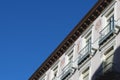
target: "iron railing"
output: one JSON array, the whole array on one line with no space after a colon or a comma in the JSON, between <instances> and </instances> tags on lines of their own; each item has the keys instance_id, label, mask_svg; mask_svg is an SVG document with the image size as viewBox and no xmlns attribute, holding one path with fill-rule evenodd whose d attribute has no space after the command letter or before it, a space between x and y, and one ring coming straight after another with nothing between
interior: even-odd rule
<instances>
[{"instance_id":1,"label":"iron railing","mask_svg":"<svg viewBox=\"0 0 120 80\"><path fill-rule=\"evenodd\" d=\"M61 80L67 76L69 76L70 73L71 75L73 65L73 61L70 61L62 70L62 71L59 76L54 77L52 80Z\"/></svg>"},{"instance_id":2,"label":"iron railing","mask_svg":"<svg viewBox=\"0 0 120 80\"><path fill-rule=\"evenodd\" d=\"M114 27L114 21L110 21L112 22L109 22L107 26L105 28L100 31L100 35L99 42L100 45L111 35L113 34L115 30Z\"/></svg>"},{"instance_id":3,"label":"iron railing","mask_svg":"<svg viewBox=\"0 0 120 80\"><path fill-rule=\"evenodd\" d=\"M73 65L73 61L71 61L62 69L62 73L60 77L61 80L65 78L65 77L69 77L69 76L72 72L73 68L72 70Z\"/></svg>"},{"instance_id":4,"label":"iron railing","mask_svg":"<svg viewBox=\"0 0 120 80\"><path fill-rule=\"evenodd\" d=\"M78 59L78 66L88 55L89 57L89 55L91 52L91 43L89 43L80 51Z\"/></svg>"}]
</instances>

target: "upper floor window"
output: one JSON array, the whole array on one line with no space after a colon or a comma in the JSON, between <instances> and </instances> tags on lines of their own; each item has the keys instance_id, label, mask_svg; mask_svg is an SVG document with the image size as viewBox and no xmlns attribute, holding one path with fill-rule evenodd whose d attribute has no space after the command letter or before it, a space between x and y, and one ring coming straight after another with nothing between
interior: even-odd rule
<instances>
[{"instance_id":1,"label":"upper floor window","mask_svg":"<svg viewBox=\"0 0 120 80\"><path fill-rule=\"evenodd\" d=\"M58 66L57 66L53 69L54 75L54 77L56 77L58 72Z\"/></svg>"},{"instance_id":2,"label":"upper floor window","mask_svg":"<svg viewBox=\"0 0 120 80\"><path fill-rule=\"evenodd\" d=\"M91 50L91 35L92 31L90 31L85 37L85 44L86 44L84 48L82 50L84 51L81 53L85 53L85 54L90 52Z\"/></svg>"},{"instance_id":3,"label":"upper floor window","mask_svg":"<svg viewBox=\"0 0 120 80\"><path fill-rule=\"evenodd\" d=\"M86 42L88 46L87 45L88 49L87 49L89 53L91 50L91 36L89 36L89 37L86 41Z\"/></svg>"},{"instance_id":4,"label":"upper floor window","mask_svg":"<svg viewBox=\"0 0 120 80\"><path fill-rule=\"evenodd\" d=\"M80 65L85 62L85 61L89 59L91 51L91 45L92 33L91 26L90 28L86 30L84 34L83 33L82 38L83 42L82 40L83 44L82 42L83 46L80 51L77 63L79 64L77 65Z\"/></svg>"},{"instance_id":5,"label":"upper floor window","mask_svg":"<svg viewBox=\"0 0 120 80\"><path fill-rule=\"evenodd\" d=\"M101 29L100 34L99 45L101 45L109 39L114 33L114 9L112 9L105 14L106 21L104 22L105 26L104 24L102 31Z\"/></svg>"},{"instance_id":6,"label":"upper floor window","mask_svg":"<svg viewBox=\"0 0 120 80\"><path fill-rule=\"evenodd\" d=\"M110 27L114 25L113 22L114 24L114 9L112 9L105 14L106 20L106 25L104 26L109 25L110 25Z\"/></svg>"},{"instance_id":7,"label":"upper floor window","mask_svg":"<svg viewBox=\"0 0 120 80\"><path fill-rule=\"evenodd\" d=\"M83 47L89 43L91 43L92 32L92 28L93 26L92 24L89 28L88 26L88 29L84 31L82 35L81 34L82 42L82 47Z\"/></svg>"},{"instance_id":8,"label":"upper floor window","mask_svg":"<svg viewBox=\"0 0 120 80\"><path fill-rule=\"evenodd\" d=\"M48 76L48 80L50 78L52 80L56 80L57 76L58 77L59 65L59 60L57 60L51 68L48 74L49 78Z\"/></svg>"},{"instance_id":9,"label":"upper floor window","mask_svg":"<svg viewBox=\"0 0 120 80\"><path fill-rule=\"evenodd\" d=\"M70 51L70 49L66 52L65 57L67 62L63 69L61 70L63 71L61 75L61 79L59 80L68 80L73 72L73 67L72 69L73 65L73 61L72 63L73 59L73 51L75 50L71 49Z\"/></svg>"},{"instance_id":10,"label":"upper floor window","mask_svg":"<svg viewBox=\"0 0 120 80\"><path fill-rule=\"evenodd\" d=\"M90 31L85 37L86 43L90 43L91 41L91 35L92 31Z\"/></svg>"},{"instance_id":11,"label":"upper floor window","mask_svg":"<svg viewBox=\"0 0 120 80\"><path fill-rule=\"evenodd\" d=\"M53 80L54 80L55 77L56 79L58 72L58 65L54 67L53 70Z\"/></svg>"},{"instance_id":12,"label":"upper floor window","mask_svg":"<svg viewBox=\"0 0 120 80\"><path fill-rule=\"evenodd\" d=\"M68 55L68 60L69 62L73 60L73 49Z\"/></svg>"},{"instance_id":13,"label":"upper floor window","mask_svg":"<svg viewBox=\"0 0 120 80\"><path fill-rule=\"evenodd\" d=\"M112 15L114 15L114 9L113 9L109 11L105 14L106 19L109 20Z\"/></svg>"},{"instance_id":14,"label":"upper floor window","mask_svg":"<svg viewBox=\"0 0 120 80\"><path fill-rule=\"evenodd\" d=\"M82 72L83 80L89 80L89 67Z\"/></svg>"},{"instance_id":15,"label":"upper floor window","mask_svg":"<svg viewBox=\"0 0 120 80\"><path fill-rule=\"evenodd\" d=\"M110 24L110 29L112 30L114 26L114 15L112 15L108 20L109 26Z\"/></svg>"},{"instance_id":16,"label":"upper floor window","mask_svg":"<svg viewBox=\"0 0 120 80\"><path fill-rule=\"evenodd\" d=\"M105 59L103 63L103 67L104 71L106 71L112 67L114 54L113 55L114 51L114 47L113 46L107 50L104 54Z\"/></svg>"}]
</instances>

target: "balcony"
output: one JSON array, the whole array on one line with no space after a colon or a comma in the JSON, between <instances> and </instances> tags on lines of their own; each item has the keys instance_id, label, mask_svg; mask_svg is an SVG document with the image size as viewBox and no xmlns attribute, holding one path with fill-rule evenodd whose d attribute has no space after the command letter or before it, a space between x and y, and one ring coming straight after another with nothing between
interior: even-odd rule
<instances>
[{"instance_id":1,"label":"balcony","mask_svg":"<svg viewBox=\"0 0 120 80\"><path fill-rule=\"evenodd\" d=\"M104 66L101 68L99 70L96 74L96 79L94 80L119 80L120 77L120 73L116 71L118 70L116 70L117 66L113 63L111 63L107 64L106 66ZM119 78L118 79L118 77L119 77Z\"/></svg>"},{"instance_id":2,"label":"balcony","mask_svg":"<svg viewBox=\"0 0 120 80\"><path fill-rule=\"evenodd\" d=\"M62 69L62 73L61 71L60 75L57 76L52 79L53 80L66 80L71 77L75 70L74 66L73 68L73 63L75 62L71 61Z\"/></svg>"},{"instance_id":3,"label":"balcony","mask_svg":"<svg viewBox=\"0 0 120 80\"><path fill-rule=\"evenodd\" d=\"M73 66L73 62L72 61L68 63L63 69L62 73L60 77L60 80L65 80L69 78L74 71Z\"/></svg>"},{"instance_id":4,"label":"balcony","mask_svg":"<svg viewBox=\"0 0 120 80\"><path fill-rule=\"evenodd\" d=\"M78 58L78 65L82 64L90 55L91 51L91 43L89 43L80 51L79 55L80 54Z\"/></svg>"},{"instance_id":5,"label":"balcony","mask_svg":"<svg viewBox=\"0 0 120 80\"><path fill-rule=\"evenodd\" d=\"M99 45L101 45L105 42L113 35L115 30L114 27L114 21L110 21L112 22L108 22L110 23L102 30L100 32Z\"/></svg>"}]
</instances>

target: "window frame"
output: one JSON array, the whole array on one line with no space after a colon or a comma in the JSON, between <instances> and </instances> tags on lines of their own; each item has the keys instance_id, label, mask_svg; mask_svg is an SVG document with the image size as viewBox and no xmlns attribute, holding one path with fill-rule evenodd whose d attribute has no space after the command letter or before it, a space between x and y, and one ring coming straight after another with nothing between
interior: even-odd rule
<instances>
[{"instance_id":1,"label":"window frame","mask_svg":"<svg viewBox=\"0 0 120 80\"><path fill-rule=\"evenodd\" d=\"M86 78L89 80L90 74L90 67L89 66L83 70L82 73L82 79L85 80L86 80Z\"/></svg>"}]
</instances>

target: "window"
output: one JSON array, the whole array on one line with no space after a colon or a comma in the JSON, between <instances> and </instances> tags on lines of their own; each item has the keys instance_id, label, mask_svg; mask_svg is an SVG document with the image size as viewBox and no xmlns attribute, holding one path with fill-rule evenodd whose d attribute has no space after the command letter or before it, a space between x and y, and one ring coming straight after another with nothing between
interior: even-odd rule
<instances>
[{"instance_id":1,"label":"window","mask_svg":"<svg viewBox=\"0 0 120 80\"><path fill-rule=\"evenodd\" d=\"M89 32L87 36L85 37L86 41L86 50L84 50L89 52L91 49L91 33L93 32Z\"/></svg>"},{"instance_id":2,"label":"window","mask_svg":"<svg viewBox=\"0 0 120 80\"><path fill-rule=\"evenodd\" d=\"M100 39L99 44L101 45L105 42L111 37L109 36L112 36L114 32L114 16L111 12L109 15L107 15L106 19L107 17L107 22L106 20L107 23L104 28L100 31ZM111 14L113 15L110 15Z\"/></svg>"},{"instance_id":3,"label":"window","mask_svg":"<svg viewBox=\"0 0 120 80\"><path fill-rule=\"evenodd\" d=\"M114 15L112 15L108 20L108 22L110 26L110 30L112 30L114 26Z\"/></svg>"},{"instance_id":4,"label":"window","mask_svg":"<svg viewBox=\"0 0 120 80\"><path fill-rule=\"evenodd\" d=\"M73 49L68 52L67 53L66 55L65 55L67 59L67 63L63 69L62 68L63 72L61 76L61 79L59 80L67 80L71 77L73 72L73 67L72 69L73 65L73 61L72 63L73 59L73 52L74 50Z\"/></svg>"},{"instance_id":5,"label":"window","mask_svg":"<svg viewBox=\"0 0 120 80\"><path fill-rule=\"evenodd\" d=\"M89 59L91 51L91 35L92 31L91 30L88 34L87 32L87 36L86 34L84 38L85 39L85 43L86 45L81 49L80 54L78 58L79 58L78 61L78 65L80 65Z\"/></svg>"},{"instance_id":6,"label":"window","mask_svg":"<svg viewBox=\"0 0 120 80\"><path fill-rule=\"evenodd\" d=\"M89 80L89 66L88 68L84 70L82 74L83 78L83 80Z\"/></svg>"},{"instance_id":7,"label":"window","mask_svg":"<svg viewBox=\"0 0 120 80\"><path fill-rule=\"evenodd\" d=\"M84 31L85 32L81 35L82 41L82 48L85 48L90 42L91 44L92 34L92 29L93 25L91 25L88 29ZM81 48L81 50L82 50L82 49Z\"/></svg>"},{"instance_id":8,"label":"window","mask_svg":"<svg viewBox=\"0 0 120 80\"><path fill-rule=\"evenodd\" d=\"M107 50L105 54L104 53L105 59L103 63L104 71L105 71L109 70L112 66L113 60L114 55L113 54L114 49L113 48L115 47L112 47L108 50Z\"/></svg>"},{"instance_id":9,"label":"window","mask_svg":"<svg viewBox=\"0 0 120 80\"><path fill-rule=\"evenodd\" d=\"M56 66L53 70L53 80L57 77L58 70L58 66Z\"/></svg>"},{"instance_id":10,"label":"window","mask_svg":"<svg viewBox=\"0 0 120 80\"><path fill-rule=\"evenodd\" d=\"M91 38L91 32L92 34L91 30L85 37L86 41L87 44Z\"/></svg>"},{"instance_id":11,"label":"window","mask_svg":"<svg viewBox=\"0 0 120 80\"><path fill-rule=\"evenodd\" d=\"M86 40L86 44L89 46L87 46L88 48L87 49L89 53L91 50L91 37L90 37Z\"/></svg>"},{"instance_id":12,"label":"window","mask_svg":"<svg viewBox=\"0 0 120 80\"><path fill-rule=\"evenodd\" d=\"M114 9L110 9L112 10L108 11L108 13L106 13L105 18L106 16L107 20L114 14Z\"/></svg>"},{"instance_id":13,"label":"window","mask_svg":"<svg viewBox=\"0 0 120 80\"><path fill-rule=\"evenodd\" d=\"M106 20L107 24L106 25L108 25L108 32L109 31L113 29L114 23L114 9L110 10L106 15L106 18L107 22ZM107 26L106 26L106 27L107 27Z\"/></svg>"},{"instance_id":14,"label":"window","mask_svg":"<svg viewBox=\"0 0 120 80\"><path fill-rule=\"evenodd\" d=\"M73 59L73 50L68 54L68 59L70 63Z\"/></svg>"}]
</instances>

